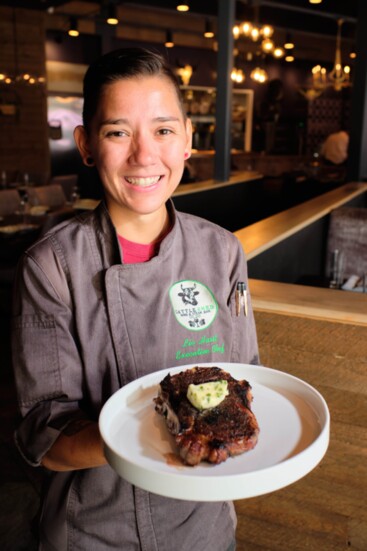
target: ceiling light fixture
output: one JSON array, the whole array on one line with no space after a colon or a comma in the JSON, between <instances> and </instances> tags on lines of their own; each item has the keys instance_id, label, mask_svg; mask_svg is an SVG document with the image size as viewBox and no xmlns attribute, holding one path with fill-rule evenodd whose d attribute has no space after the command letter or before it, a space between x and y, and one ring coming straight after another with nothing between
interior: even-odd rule
<instances>
[{"instance_id":1,"label":"ceiling light fixture","mask_svg":"<svg viewBox=\"0 0 367 551\"><path fill-rule=\"evenodd\" d=\"M233 32L234 39L238 39L240 35L240 29L238 25L235 25L232 30Z\"/></svg>"},{"instance_id":2,"label":"ceiling light fixture","mask_svg":"<svg viewBox=\"0 0 367 551\"><path fill-rule=\"evenodd\" d=\"M279 47L275 47L277 48L274 48L273 53L274 57L279 59L283 57L285 52L284 52L283 48Z\"/></svg>"},{"instance_id":3,"label":"ceiling light fixture","mask_svg":"<svg viewBox=\"0 0 367 551\"><path fill-rule=\"evenodd\" d=\"M108 8L108 15L106 21L109 25L118 25L119 21L117 15L117 8L115 4L111 3L109 3Z\"/></svg>"},{"instance_id":4,"label":"ceiling light fixture","mask_svg":"<svg viewBox=\"0 0 367 551\"><path fill-rule=\"evenodd\" d=\"M166 33L166 37L165 44L164 44L166 48L173 48L174 46L173 36L171 31L169 30L167 30Z\"/></svg>"},{"instance_id":5,"label":"ceiling light fixture","mask_svg":"<svg viewBox=\"0 0 367 551\"><path fill-rule=\"evenodd\" d=\"M204 36L206 38L213 38L214 36L213 28L212 23L208 18L205 23L205 27Z\"/></svg>"},{"instance_id":6,"label":"ceiling light fixture","mask_svg":"<svg viewBox=\"0 0 367 551\"><path fill-rule=\"evenodd\" d=\"M343 22L342 18L337 21L338 27L336 42L335 60L333 68L329 74L326 73L326 69L319 66L319 65L312 69L313 77L313 82L315 86L318 86L323 88L332 86L336 91L340 91L343 87L350 86L350 68L347 64L343 69L341 57L341 29Z\"/></svg>"},{"instance_id":7,"label":"ceiling light fixture","mask_svg":"<svg viewBox=\"0 0 367 551\"><path fill-rule=\"evenodd\" d=\"M232 30L233 30L233 34L236 39L239 38L241 34L245 37L250 38L255 42L261 38L269 38L273 35L274 31L273 27L267 24L262 26L255 25L248 21L246 21L239 25L235 25Z\"/></svg>"},{"instance_id":8,"label":"ceiling light fixture","mask_svg":"<svg viewBox=\"0 0 367 551\"><path fill-rule=\"evenodd\" d=\"M78 25L77 19L74 17L70 17L69 22L69 27L68 32L69 36L73 37L77 37L79 36Z\"/></svg>"},{"instance_id":9,"label":"ceiling light fixture","mask_svg":"<svg viewBox=\"0 0 367 551\"><path fill-rule=\"evenodd\" d=\"M256 27L252 27L250 34L252 40L256 42L260 37L261 35L261 31L260 29Z\"/></svg>"},{"instance_id":10,"label":"ceiling light fixture","mask_svg":"<svg viewBox=\"0 0 367 551\"><path fill-rule=\"evenodd\" d=\"M322 2L322 0L309 0L309 3L312 4L321 4Z\"/></svg>"},{"instance_id":11,"label":"ceiling light fixture","mask_svg":"<svg viewBox=\"0 0 367 551\"><path fill-rule=\"evenodd\" d=\"M177 11L186 12L190 10L188 9L190 9L188 4L184 3L180 4L179 3L176 7Z\"/></svg>"},{"instance_id":12,"label":"ceiling light fixture","mask_svg":"<svg viewBox=\"0 0 367 551\"><path fill-rule=\"evenodd\" d=\"M250 76L252 80L261 84L265 83L268 79L268 77L267 72L263 69L259 67L257 67L251 72Z\"/></svg>"},{"instance_id":13,"label":"ceiling light fixture","mask_svg":"<svg viewBox=\"0 0 367 551\"><path fill-rule=\"evenodd\" d=\"M323 67L319 64L312 68L312 85L304 89L299 89L299 92L304 95L307 99L311 101L322 94L327 88L334 88L335 91L341 91L343 88L351 86L350 77L350 67L346 64L343 68L341 57L341 29L343 22L342 18L337 21L338 27L336 42L335 58L334 65L331 71L328 74L325 67Z\"/></svg>"},{"instance_id":14,"label":"ceiling light fixture","mask_svg":"<svg viewBox=\"0 0 367 551\"><path fill-rule=\"evenodd\" d=\"M273 35L274 31L273 27L269 25L264 25L261 29L261 33L265 38L269 38Z\"/></svg>"},{"instance_id":15,"label":"ceiling light fixture","mask_svg":"<svg viewBox=\"0 0 367 551\"><path fill-rule=\"evenodd\" d=\"M266 53L271 53L274 49L274 43L270 38L266 38L262 41L261 46L262 50Z\"/></svg>"},{"instance_id":16,"label":"ceiling light fixture","mask_svg":"<svg viewBox=\"0 0 367 551\"><path fill-rule=\"evenodd\" d=\"M231 77L232 81L239 84L244 82L245 80L245 75L242 69L238 69L234 68L233 69L231 73Z\"/></svg>"},{"instance_id":17,"label":"ceiling light fixture","mask_svg":"<svg viewBox=\"0 0 367 551\"><path fill-rule=\"evenodd\" d=\"M283 45L284 48L288 50L295 48L293 47L295 46L291 36L290 33L287 33L285 43Z\"/></svg>"},{"instance_id":18,"label":"ceiling light fixture","mask_svg":"<svg viewBox=\"0 0 367 551\"><path fill-rule=\"evenodd\" d=\"M266 54L272 55L276 58L280 58L284 56L284 49L276 45L271 37L274 35L274 29L270 24L258 25L257 23L253 23L249 21L245 21L235 25L232 30L233 34L235 40L239 40L242 38L257 42L261 39L261 50ZM258 18L256 15L255 19L257 22Z\"/></svg>"},{"instance_id":19,"label":"ceiling light fixture","mask_svg":"<svg viewBox=\"0 0 367 551\"><path fill-rule=\"evenodd\" d=\"M241 29L244 35L248 37L249 36L250 36L252 28L252 24L251 23L246 21L246 22L243 23ZM238 26L238 30L240 33L240 29Z\"/></svg>"}]
</instances>

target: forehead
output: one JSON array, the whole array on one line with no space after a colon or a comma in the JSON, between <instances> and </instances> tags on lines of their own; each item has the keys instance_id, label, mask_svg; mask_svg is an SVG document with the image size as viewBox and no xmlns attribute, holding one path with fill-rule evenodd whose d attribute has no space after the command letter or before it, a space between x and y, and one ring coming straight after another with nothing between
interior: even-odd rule
<instances>
[{"instance_id":1,"label":"forehead","mask_svg":"<svg viewBox=\"0 0 367 551\"><path fill-rule=\"evenodd\" d=\"M181 102L179 98L175 87L168 77L163 75L145 76L146 75L133 77L116 79L115 81L104 85L101 91L99 103L99 107L125 106L129 107L136 106L143 111L150 106L159 105L165 106L170 109L178 109L181 113L182 109Z\"/></svg>"}]
</instances>

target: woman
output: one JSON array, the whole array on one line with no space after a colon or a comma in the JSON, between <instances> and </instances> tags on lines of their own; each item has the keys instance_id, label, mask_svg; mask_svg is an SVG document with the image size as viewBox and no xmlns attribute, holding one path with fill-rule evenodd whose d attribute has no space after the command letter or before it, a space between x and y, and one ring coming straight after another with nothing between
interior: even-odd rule
<instances>
[{"instance_id":1,"label":"woman","mask_svg":"<svg viewBox=\"0 0 367 551\"><path fill-rule=\"evenodd\" d=\"M141 49L126 49L109 53L90 66L85 76L83 124L75 129L75 139L84 163L97 168L104 190L105 199L94 212L83 214L55 228L26 253L18 271L15 296L13 341L14 363L22 421L16 433L16 442L24 458L33 466L43 465L48 475L40 521L40 548L44 550L62 550L187 551L225 551L233 545L235 530L235 514L231 503L199 503L163 498L132 486L117 476L106 462L97 423L100 410L108 398L123 385L148 373L176 365L198 362L228 361L258 364L258 351L254 321L250 302L247 316L235 316L235 290L237 282L247 280L246 264L241 248L233 235L210 222L175 211L170 197L181 180L185 160L190 157L191 125L185 114L175 77L160 55ZM186 304L194 295L198 310ZM213 343L208 347L199 346L203 337Z\"/></svg>"}]
</instances>

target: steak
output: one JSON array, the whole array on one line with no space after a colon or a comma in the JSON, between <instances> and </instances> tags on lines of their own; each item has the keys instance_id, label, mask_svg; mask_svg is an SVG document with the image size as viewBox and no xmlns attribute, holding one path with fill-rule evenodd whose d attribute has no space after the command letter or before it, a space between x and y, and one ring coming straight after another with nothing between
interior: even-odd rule
<instances>
[{"instance_id":1,"label":"steak","mask_svg":"<svg viewBox=\"0 0 367 551\"><path fill-rule=\"evenodd\" d=\"M223 462L229 457L238 455L254 448L258 440L259 428L256 418L251 410L252 394L250 384L245 380L236 380L227 372L217 367L194 367L172 376L169 374L161 381L158 396L154 399L156 411L164 417L169 431L174 437L182 460L188 465L196 465L203 461L216 464ZM190 402L186 395L189 384L200 384L221 380L227 380L229 393L219 405L205 410L196 409Z\"/></svg>"}]
</instances>

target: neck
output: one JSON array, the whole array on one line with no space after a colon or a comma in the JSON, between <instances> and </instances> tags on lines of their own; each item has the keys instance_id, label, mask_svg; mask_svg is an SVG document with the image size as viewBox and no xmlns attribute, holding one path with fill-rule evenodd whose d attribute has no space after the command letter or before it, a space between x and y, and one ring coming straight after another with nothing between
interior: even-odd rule
<instances>
[{"instance_id":1,"label":"neck","mask_svg":"<svg viewBox=\"0 0 367 551\"><path fill-rule=\"evenodd\" d=\"M157 212L150 214L138 215L134 213L117 216L116 213L110 211L111 218L118 234L124 238L130 241L141 244L149 244L157 240L167 232L169 224L169 216L166 207Z\"/></svg>"}]
</instances>

